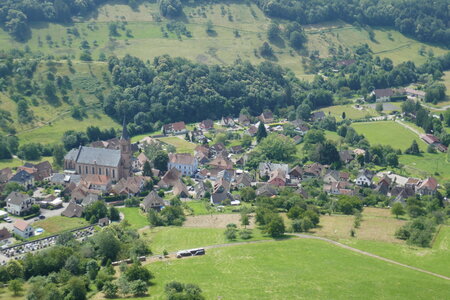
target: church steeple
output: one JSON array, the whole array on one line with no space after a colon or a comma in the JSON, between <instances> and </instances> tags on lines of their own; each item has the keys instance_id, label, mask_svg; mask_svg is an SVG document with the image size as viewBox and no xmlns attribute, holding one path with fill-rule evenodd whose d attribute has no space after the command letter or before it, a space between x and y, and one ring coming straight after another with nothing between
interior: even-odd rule
<instances>
[{"instance_id":1,"label":"church steeple","mask_svg":"<svg viewBox=\"0 0 450 300\"><path fill-rule=\"evenodd\" d=\"M123 123L122 134L121 139L128 140L129 140L129 137L126 124L126 120L124 116Z\"/></svg>"}]
</instances>

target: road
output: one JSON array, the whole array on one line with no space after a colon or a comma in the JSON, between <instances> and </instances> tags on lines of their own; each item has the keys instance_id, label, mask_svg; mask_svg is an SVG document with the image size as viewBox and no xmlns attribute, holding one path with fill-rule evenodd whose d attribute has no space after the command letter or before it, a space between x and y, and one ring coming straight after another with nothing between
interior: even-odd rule
<instances>
[{"instance_id":1,"label":"road","mask_svg":"<svg viewBox=\"0 0 450 300\"><path fill-rule=\"evenodd\" d=\"M407 129L413 132L420 137L423 134L420 132L416 129L406 124L399 120L394 121L396 122Z\"/></svg>"},{"instance_id":2,"label":"road","mask_svg":"<svg viewBox=\"0 0 450 300\"><path fill-rule=\"evenodd\" d=\"M450 281L450 277L439 274L401 263L393 260L352 247L333 240L322 237L315 236L304 234L299 234L293 233L293 235L301 239L307 239L320 240L334 245L356 253L363 255L386 262L392 264L406 268L429 275L440 278L445 280ZM198 248L208 249L221 248L233 246L252 244L271 242L277 241L272 239L267 240L263 240L242 242L228 243L207 246ZM147 258L147 260L144 264L162 260L161 255L155 255ZM172 252L164 259L176 259L176 252Z\"/></svg>"}]
</instances>

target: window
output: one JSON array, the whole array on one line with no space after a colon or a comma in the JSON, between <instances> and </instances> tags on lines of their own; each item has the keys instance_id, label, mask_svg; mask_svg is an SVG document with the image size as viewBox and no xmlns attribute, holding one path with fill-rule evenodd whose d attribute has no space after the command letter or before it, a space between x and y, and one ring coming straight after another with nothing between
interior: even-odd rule
<instances>
[{"instance_id":1,"label":"window","mask_svg":"<svg viewBox=\"0 0 450 300\"><path fill-rule=\"evenodd\" d=\"M95 169L96 168L92 167L92 174L95 174Z\"/></svg>"},{"instance_id":2,"label":"window","mask_svg":"<svg viewBox=\"0 0 450 300\"><path fill-rule=\"evenodd\" d=\"M79 166L79 173L81 174L82 173L81 166Z\"/></svg>"},{"instance_id":3,"label":"window","mask_svg":"<svg viewBox=\"0 0 450 300\"><path fill-rule=\"evenodd\" d=\"M86 174L88 174L88 167L86 165L85 170L86 170Z\"/></svg>"},{"instance_id":4,"label":"window","mask_svg":"<svg viewBox=\"0 0 450 300\"><path fill-rule=\"evenodd\" d=\"M99 175L102 175L102 171L100 167L98 170Z\"/></svg>"},{"instance_id":5,"label":"window","mask_svg":"<svg viewBox=\"0 0 450 300\"><path fill-rule=\"evenodd\" d=\"M106 169L105 172L106 172L106 176L109 176L109 169Z\"/></svg>"},{"instance_id":6,"label":"window","mask_svg":"<svg viewBox=\"0 0 450 300\"><path fill-rule=\"evenodd\" d=\"M115 175L115 169L113 169L112 172L113 175L112 176L113 178L117 177Z\"/></svg>"}]
</instances>

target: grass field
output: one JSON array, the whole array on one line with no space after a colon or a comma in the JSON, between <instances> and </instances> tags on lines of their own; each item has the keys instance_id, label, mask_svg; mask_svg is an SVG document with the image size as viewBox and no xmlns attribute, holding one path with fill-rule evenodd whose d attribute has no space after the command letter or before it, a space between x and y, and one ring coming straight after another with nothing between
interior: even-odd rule
<instances>
[{"instance_id":1,"label":"grass field","mask_svg":"<svg viewBox=\"0 0 450 300\"><path fill-rule=\"evenodd\" d=\"M372 116L377 115L374 110L370 110L366 108L364 108L360 110L355 108L351 105L339 105L335 106L332 106L320 109L322 111L324 111L325 115L330 115L336 118L337 122L342 120L342 113L345 112L346 114L346 119L354 119L352 120L365 118L367 116Z\"/></svg>"},{"instance_id":2,"label":"grass field","mask_svg":"<svg viewBox=\"0 0 450 300\"><path fill-rule=\"evenodd\" d=\"M447 276L450 276L450 259L449 255L450 247L450 226L442 226L436 238L432 248L422 248L399 244L395 244L377 241L357 240L350 240L344 242L353 247L407 264L440 274Z\"/></svg>"},{"instance_id":3,"label":"grass field","mask_svg":"<svg viewBox=\"0 0 450 300\"><path fill-rule=\"evenodd\" d=\"M187 141L183 139L183 135L180 139L180 137L168 137L158 138L161 142L172 145L176 148L177 153L194 153L194 150L197 145L193 143Z\"/></svg>"},{"instance_id":4,"label":"grass field","mask_svg":"<svg viewBox=\"0 0 450 300\"><path fill-rule=\"evenodd\" d=\"M84 219L80 218L70 218L62 216L55 216L33 223L33 228L43 228L45 231L40 235L33 237L32 239L42 238L43 237L59 233L73 229L89 225L89 222Z\"/></svg>"},{"instance_id":5,"label":"grass field","mask_svg":"<svg viewBox=\"0 0 450 300\"><path fill-rule=\"evenodd\" d=\"M447 281L436 278L345 250L321 241L303 240L288 240L284 241L237 246L208 250L205 256L182 260L159 262L149 265L149 269L155 274L154 286L150 288L151 299L164 299L163 289L164 284L173 281L198 284L202 288L206 299L297 299L301 298L318 299L411 299L446 299L450 285Z\"/></svg>"},{"instance_id":6,"label":"grass field","mask_svg":"<svg viewBox=\"0 0 450 300\"><path fill-rule=\"evenodd\" d=\"M411 144L413 140L416 140L419 146L422 151L426 151L427 146L418 136L409 130L398 124L393 121L379 121L375 122L369 122L353 123L352 125L359 134L363 134L372 145L380 144L385 145L390 145L394 148L404 150L408 148Z\"/></svg>"},{"instance_id":7,"label":"grass field","mask_svg":"<svg viewBox=\"0 0 450 300\"><path fill-rule=\"evenodd\" d=\"M128 221L133 229L139 229L149 225L149 223L145 214L137 207L121 207L123 208L119 208L119 211L124 214L126 222L127 221Z\"/></svg>"},{"instance_id":8,"label":"grass field","mask_svg":"<svg viewBox=\"0 0 450 300\"><path fill-rule=\"evenodd\" d=\"M29 162L35 164L39 163L43 161L49 161L52 165L53 161L53 157L41 157L41 159L37 161L23 161L20 159L15 158L11 159L6 159L0 160L0 169L8 167L13 168L24 165L25 162Z\"/></svg>"},{"instance_id":9,"label":"grass field","mask_svg":"<svg viewBox=\"0 0 450 300\"><path fill-rule=\"evenodd\" d=\"M165 249L170 252L178 251L179 250L226 243L230 242L225 237L224 232L225 228L198 228L176 227L155 227L157 228L142 230L141 234L143 238L150 243L150 247L154 254L160 254ZM252 229L252 233L253 237L249 240L254 240L269 239L269 237L263 235L259 229ZM235 242L243 241L242 239L238 238Z\"/></svg>"},{"instance_id":10,"label":"grass field","mask_svg":"<svg viewBox=\"0 0 450 300\"><path fill-rule=\"evenodd\" d=\"M406 155L401 155L399 158L399 162L404 166L404 170L409 173L416 176L423 177L429 176L433 176L437 178L441 181L450 181L450 163L446 159L446 154L442 153L422 153L422 156Z\"/></svg>"}]
</instances>

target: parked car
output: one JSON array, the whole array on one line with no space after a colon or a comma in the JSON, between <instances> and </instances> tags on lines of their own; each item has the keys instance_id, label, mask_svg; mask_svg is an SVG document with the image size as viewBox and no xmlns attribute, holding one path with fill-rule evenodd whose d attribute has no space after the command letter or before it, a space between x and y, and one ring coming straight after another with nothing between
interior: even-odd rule
<instances>
[{"instance_id":1,"label":"parked car","mask_svg":"<svg viewBox=\"0 0 450 300\"><path fill-rule=\"evenodd\" d=\"M42 219L40 220L47 218L43 215L41 215L40 214L39 219Z\"/></svg>"},{"instance_id":2,"label":"parked car","mask_svg":"<svg viewBox=\"0 0 450 300\"><path fill-rule=\"evenodd\" d=\"M7 217L3 219L8 223L12 223L12 219L10 217Z\"/></svg>"}]
</instances>

